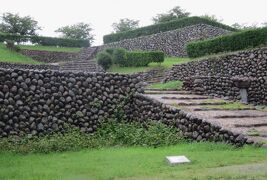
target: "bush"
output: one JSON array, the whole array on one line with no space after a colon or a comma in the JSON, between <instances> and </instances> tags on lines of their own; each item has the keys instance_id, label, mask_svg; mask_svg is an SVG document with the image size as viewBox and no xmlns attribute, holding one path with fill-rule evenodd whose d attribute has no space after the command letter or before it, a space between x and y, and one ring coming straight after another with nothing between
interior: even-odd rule
<instances>
[{"instance_id":1,"label":"bush","mask_svg":"<svg viewBox=\"0 0 267 180\"><path fill-rule=\"evenodd\" d=\"M53 37L34 36L24 36L13 34L6 34L0 33L0 42L3 42L9 40L20 43L23 42L27 42L36 43L40 45L47 46L54 46L71 47L87 47L90 45L88 40L74 39L57 38Z\"/></svg>"},{"instance_id":2,"label":"bush","mask_svg":"<svg viewBox=\"0 0 267 180\"><path fill-rule=\"evenodd\" d=\"M143 66L147 66L148 64L153 62L160 63L164 61L164 53L159 51L134 51L132 52L127 52L127 63L122 65L123 66L137 66L135 67Z\"/></svg>"},{"instance_id":3,"label":"bush","mask_svg":"<svg viewBox=\"0 0 267 180\"><path fill-rule=\"evenodd\" d=\"M146 146L155 147L173 145L185 140L178 136L176 127L170 127L166 125L159 122L155 122L149 121L144 124L141 124L137 122L127 123L125 121L119 122L113 120L109 120L104 123L102 123L100 128L93 134L88 134L80 132L78 129L73 128L69 128L64 134L60 133L56 133L40 137L16 137L2 138L0 141L0 151L5 151L21 153L47 153L54 152L71 151L75 151L80 150L86 148L96 148L118 146Z\"/></svg>"},{"instance_id":4,"label":"bush","mask_svg":"<svg viewBox=\"0 0 267 180\"><path fill-rule=\"evenodd\" d=\"M224 36L221 36L213 39L207 40L188 43L186 48L189 57L198 57L206 55L219 53L224 52L234 51L241 50L249 48L257 47L263 45L267 45L267 27L265 28L261 28L239 32Z\"/></svg>"},{"instance_id":5,"label":"bush","mask_svg":"<svg viewBox=\"0 0 267 180\"><path fill-rule=\"evenodd\" d=\"M113 63L116 64L123 66L126 64L127 64L127 57L126 55L127 51L125 49L121 48L116 48L118 49L114 49L113 54Z\"/></svg>"},{"instance_id":6,"label":"bush","mask_svg":"<svg viewBox=\"0 0 267 180\"><path fill-rule=\"evenodd\" d=\"M109 69L112 64L112 60L111 55L106 52L100 52L97 56L97 63L101 66L102 66L104 70L105 70Z\"/></svg>"},{"instance_id":7,"label":"bush","mask_svg":"<svg viewBox=\"0 0 267 180\"><path fill-rule=\"evenodd\" d=\"M182 18L177 20L169 21L170 22L161 23L144 27L129 31L118 33L106 35L103 38L105 44L107 43L116 42L125 39L129 39L138 37L143 36L164 32L181 28L192 25L199 24L206 24L217 27L225 29L231 31L237 31L237 29L231 27L220 23L218 22L212 21L208 19L199 17L185 17L187 18Z\"/></svg>"},{"instance_id":8,"label":"bush","mask_svg":"<svg viewBox=\"0 0 267 180\"><path fill-rule=\"evenodd\" d=\"M153 62L157 63L161 63L164 62L165 56L164 52L160 51L150 51L149 54L150 52L150 56Z\"/></svg>"}]
</instances>

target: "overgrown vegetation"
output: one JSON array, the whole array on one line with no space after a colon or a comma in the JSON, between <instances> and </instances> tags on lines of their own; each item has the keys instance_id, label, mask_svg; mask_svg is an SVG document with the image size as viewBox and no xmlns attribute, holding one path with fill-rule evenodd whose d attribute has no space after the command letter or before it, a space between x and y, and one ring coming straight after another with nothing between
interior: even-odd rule
<instances>
[{"instance_id":1,"label":"overgrown vegetation","mask_svg":"<svg viewBox=\"0 0 267 180\"><path fill-rule=\"evenodd\" d=\"M213 54L225 52L241 50L260 46L265 45L267 45L267 27L263 28L261 28L249 30L238 32L228 35L218 37L208 40L193 42L187 44L187 52L190 58L191 57L198 57Z\"/></svg>"},{"instance_id":2,"label":"overgrown vegetation","mask_svg":"<svg viewBox=\"0 0 267 180\"><path fill-rule=\"evenodd\" d=\"M106 52L101 52L97 54L97 60L98 66L99 64L102 68L103 67L104 70L106 70L110 68L112 64L112 58L110 54Z\"/></svg>"},{"instance_id":3,"label":"overgrown vegetation","mask_svg":"<svg viewBox=\"0 0 267 180\"><path fill-rule=\"evenodd\" d=\"M157 83L151 84L146 88L157 89L166 90L173 89L178 90L182 89L183 83L182 81L168 81L170 82L162 83Z\"/></svg>"},{"instance_id":4,"label":"overgrown vegetation","mask_svg":"<svg viewBox=\"0 0 267 180\"><path fill-rule=\"evenodd\" d=\"M40 137L30 137L18 138L14 137L4 138L0 140L0 151L5 151L21 153L45 153L54 152L71 151L75 151L87 148L97 148L119 146L145 146L152 147L167 146L176 144L185 141L176 133L176 128L168 126L162 123L158 122L149 121L142 124L138 122L123 122L125 121L118 122L114 120L110 120L102 123L100 128L93 134L86 134L81 132L77 129L69 128L64 134L58 133L53 134Z\"/></svg>"},{"instance_id":5,"label":"overgrown vegetation","mask_svg":"<svg viewBox=\"0 0 267 180\"><path fill-rule=\"evenodd\" d=\"M148 26L139 28L134 30L122 32L114 34L105 35L103 39L104 43L108 43L120 41L120 40L134 38L147 35L156 34L156 33L168 31L177 29L192 25L199 24L206 24L232 31L237 31L236 29L226 25L204 18L193 16L195 17L187 17L171 21Z\"/></svg>"},{"instance_id":6,"label":"overgrown vegetation","mask_svg":"<svg viewBox=\"0 0 267 180\"><path fill-rule=\"evenodd\" d=\"M31 58L23 55L14 51L9 50L6 46L6 45L0 43L0 62L18 63L27 64L42 64L39 62L35 61Z\"/></svg>"}]
</instances>

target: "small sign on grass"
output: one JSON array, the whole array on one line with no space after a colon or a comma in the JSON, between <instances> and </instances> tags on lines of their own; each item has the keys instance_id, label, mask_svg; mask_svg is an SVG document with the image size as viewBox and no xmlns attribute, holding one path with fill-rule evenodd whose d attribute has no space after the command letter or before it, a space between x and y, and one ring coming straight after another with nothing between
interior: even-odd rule
<instances>
[{"instance_id":1,"label":"small sign on grass","mask_svg":"<svg viewBox=\"0 0 267 180\"><path fill-rule=\"evenodd\" d=\"M166 156L166 158L167 162L171 165L174 165L186 163L190 163L191 161L185 156Z\"/></svg>"}]
</instances>

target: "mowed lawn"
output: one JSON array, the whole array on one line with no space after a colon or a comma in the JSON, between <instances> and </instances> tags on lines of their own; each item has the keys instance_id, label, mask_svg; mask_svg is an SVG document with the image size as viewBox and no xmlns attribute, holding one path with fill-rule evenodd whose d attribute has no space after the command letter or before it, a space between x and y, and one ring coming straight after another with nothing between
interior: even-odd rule
<instances>
[{"instance_id":1,"label":"mowed lawn","mask_svg":"<svg viewBox=\"0 0 267 180\"><path fill-rule=\"evenodd\" d=\"M19 45L19 46L21 49L36 50L50 51L61 52L66 52L77 53L83 48L71 47L64 47L48 46L32 45Z\"/></svg>"},{"instance_id":2,"label":"mowed lawn","mask_svg":"<svg viewBox=\"0 0 267 180\"><path fill-rule=\"evenodd\" d=\"M155 68L170 68L175 64L181 64L186 63L192 61L192 59L186 58L170 57L166 57L168 58L165 58L164 62L160 64L158 63L150 63L148 66L144 67L120 67L116 65L114 65L109 69L106 71L114 73L130 74L134 73L147 71L152 69Z\"/></svg>"},{"instance_id":3,"label":"mowed lawn","mask_svg":"<svg viewBox=\"0 0 267 180\"><path fill-rule=\"evenodd\" d=\"M39 62L35 61L31 58L23 55L19 53L12 51L11 51L5 47L5 45L0 43L0 62L6 62L15 63L32 64L42 64Z\"/></svg>"},{"instance_id":4,"label":"mowed lawn","mask_svg":"<svg viewBox=\"0 0 267 180\"><path fill-rule=\"evenodd\" d=\"M267 149L261 148L248 147L236 149L229 145L209 143L186 143L174 146L157 148L134 147L122 148L123 147L87 150L83 150L78 152L71 152L44 154L36 154L24 155L9 153L0 153L0 179L6 179L31 180L35 179L42 180L75 179L79 180L88 179L145 179L143 180L152 179L164 180L167 179L258 179L267 179ZM186 155L193 163L174 166L170 166L166 162L164 157L168 155Z\"/></svg>"}]
</instances>

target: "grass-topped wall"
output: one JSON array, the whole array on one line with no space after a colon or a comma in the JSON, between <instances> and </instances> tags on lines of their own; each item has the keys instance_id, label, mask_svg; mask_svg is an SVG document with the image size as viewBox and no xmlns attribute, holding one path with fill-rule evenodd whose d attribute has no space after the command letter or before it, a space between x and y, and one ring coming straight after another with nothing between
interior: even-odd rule
<instances>
[{"instance_id":1,"label":"grass-topped wall","mask_svg":"<svg viewBox=\"0 0 267 180\"><path fill-rule=\"evenodd\" d=\"M267 45L267 27L263 28L261 28L249 30L233 33L229 35L226 35L218 37L208 40L199 41L188 43L186 49L189 57L194 57L192 58L213 54L225 52L235 51L240 50L256 47L263 45Z\"/></svg>"},{"instance_id":2,"label":"grass-topped wall","mask_svg":"<svg viewBox=\"0 0 267 180\"><path fill-rule=\"evenodd\" d=\"M105 44L107 43L116 42L121 40L134 38L158 33L163 32L169 31L181 28L192 25L199 24L206 24L210 25L231 31L237 31L236 29L226 25L213 21L204 18L193 16L195 17L188 17L175 20L168 22L147 26L130 31L123 32L114 34L104 35L103 40Z\"/></svg>"}]
</instances>

